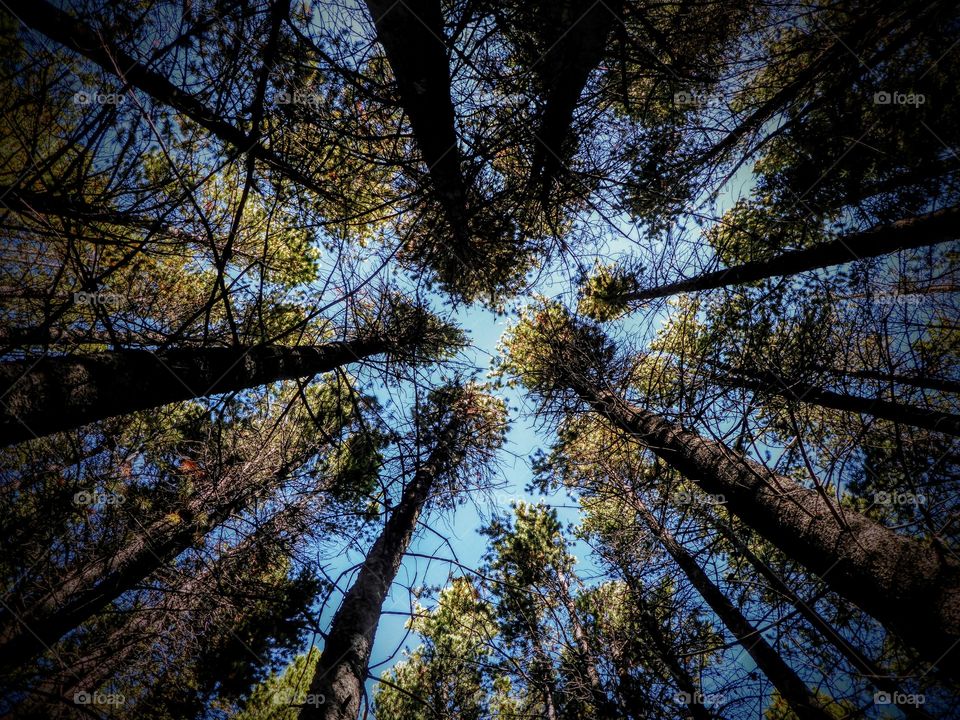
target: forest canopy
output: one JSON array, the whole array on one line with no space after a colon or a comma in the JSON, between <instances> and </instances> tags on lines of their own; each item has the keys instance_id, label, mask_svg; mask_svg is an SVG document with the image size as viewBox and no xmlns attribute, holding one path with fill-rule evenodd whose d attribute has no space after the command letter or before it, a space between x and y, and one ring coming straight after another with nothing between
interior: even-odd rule
<instances>
[{"instance_id":1,"label":"forest canopy","mask_svg":"<svg viewBox=\"0 0 960 720\"><path fill-rule=\"evenodd\" d=\"M0 17L0 716L25 719L394 720L673 720L960 719L960 10L948 0L667 1L639 0L2 0Z\"/></svg>"}]
</instances>

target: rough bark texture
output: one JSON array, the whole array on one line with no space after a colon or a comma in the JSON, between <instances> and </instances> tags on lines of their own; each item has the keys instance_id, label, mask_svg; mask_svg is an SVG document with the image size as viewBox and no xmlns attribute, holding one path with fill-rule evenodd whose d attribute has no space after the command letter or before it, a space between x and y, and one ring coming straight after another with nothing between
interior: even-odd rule
<instances>
[{"instance_id":1,"label":"rough bark texture","mask_svg":"<svg viewBox=\"0 0 960 720\"><path fill-rule=\"evenodd\" d=\"M45 357L35 361L19 361L0 365L0 395L5 399L0 408L0 445L8 445L76 427L98 420L185 400L236 391L279 380L309 377L388 350L387 343L370 340L358 340L308 347L268 347L179 349L157 352L135 350L107 352L77 357Z\"/></svg>"},{"instance_id":2,"label":"rough bark texture","mask_svg":"<svg viewBox=\"0 0 960 720\"><path fill-rule=\"evenodd\" d=\"M323 696L323 703L304 706L299 716L303 720L357 720L371 652L384 601L413 535L421 511L428 498L435 479L449 461L452 441L459 432L460 419L454 417L425 464L418 469L380 535L368 553L355 582L347 593L331 624L310 690L311 694Z\"/></svg>"},{"instance_id":3,"label":"rough bark texture","mask_svg":"<svg viewBox=\"0 0 960 720\"><path fill-rule=\"evenodd\" d=\"M842 525L836 518L837 509L819 493L742 456L722 444L708 440L653 413L630 405L611 393L574 380L573 389L599 414L640 441L659 457L706 492L724 496L728 510L795 561L822 578L831 589L872 616L952 678L960 675L960 652L949 652L960 640L960 565L930 545L901 535L856 512L844 509Z\"/></svg>"},{"instance_id":4,"label":"rough bark texture","mask_svg":"<svg viewBox=\"0 0 960 720\"><path fill-rule=\"evenodd\" d=\"M120 80L179 111L223 141L232 145L242 152L249 153L292 181L324 197L331 197L329 189L292 166L259 142L253 142L244 131L225 121L196 98L175 86L161 74L150 70L125 52L108 44L104 35L43 0L11 0L6 6L19 20L53 40L91 60L109 73L117 75Z\"/></svg>"},{"instance_id":5,"label":"rough bark texture","mask_svg":"<svg viewBox=\"0 0 960 720\"><path fill-rule=\"evenodd\" d=\"M365 0L375 24L379 41L383 46L398 86L401 102L409 118L417 144L430 173L434 187L459 241L466 240L466 191L457 141L455 115L451 97L451 83L440 0Z\"/></svg>"},{"instance_id":6,"label":"rough bark texture","mask_svg":"<svg viewBox=\"0 0 960 720\"><path fill-rule=\"evenodd\" d=\"M739 372L727 372L722 375L715 375L713 379L722 384L746 389L756 392L776 395L786 399L819 405L823 407L867 415L955 436L960 436L960 416L945 412L923 408L893 401L871 398L828 390L806 383L782 378L775 373L751 370L748 376Z\"/></svg>"},{"instance_id":7,"label":"rough bark texture","mask_svg":"<svg viewBox=\"0 0 960 720\"><path fill-rule=\"evenodd\" d=\"M53 594L31 599L13 618L4 613L3 628L0 632L0 665L11 668L22 667L54 645L65 635L105 609L109 604L182 553L241 507L249 493L233 492L228 500L211 509L205 496L196 498L174 519L162 518L113 555L87 565L78 572L66 578Z\"/></svg>"},{"instance_id":8,"label":"rough bark texture","mask_svg":"<svg viewBox=\"0 0 960 720\"><path fill-rule=\"evenodd\" d=\"M629 302L636 302L669 296L683 292L699 291L752 282L778 276L785 276L905 250L948 242L960 237L960 207L954 206L920 216L905 219L804 249L785 252L769 260L755 261L700 275L689 279L626 294L624 299Z\"/></svg>"},{"instance_id":9,"label":"rough bark texture","mask_svg":"<svg viewBox=\"0 0 960 720\"><path fill-rule=\"evenodd\" d=\"M693 558L656 519L639 497L633 495L632 504L649 530L659 541L721 621L750 655L756 663L801 720L830 720L830 716L818 706L815 698L806 685L773 648L713 582Z\"/></svg>"},{"instance_id":10,"label":"rough bark texture","mask_svg":"<svg viewBox=\"0 0 960 720\"><path fill-rule=\"evenodd\" d=\"M889 673L882 670L858 650L818 613L815 608L798 596L775 571L754 554L732 529L722 522L717 521L712 524L734 548L735 553L743 557L770 583L770 587L794 606L800 615L818 631L821 636L835 647L875 688L892 694L903 690L900 685ZM931 716L918 707L905 705L900 708L908 718L919 720L931 720Z\"/></svg>"},{"instance_id":11,"label":"rough bark texture","mask_svg":"<svg viewBox=\"0 0 960 720\"><path fill-rule=\"evenodd\" d=\"M572 151L573 137L570 131L575 109L591 72L599 65L607 48L607 39L616 22L622 2L605 3L592 0L567 0L559 3L551 2L542 3L542 15L552 20L544 30L544 43L549 47L536 68L546 87L545 105L536 130L530 182L544 194L548 194L553 180Z\"/></svg>"}]
</instances>

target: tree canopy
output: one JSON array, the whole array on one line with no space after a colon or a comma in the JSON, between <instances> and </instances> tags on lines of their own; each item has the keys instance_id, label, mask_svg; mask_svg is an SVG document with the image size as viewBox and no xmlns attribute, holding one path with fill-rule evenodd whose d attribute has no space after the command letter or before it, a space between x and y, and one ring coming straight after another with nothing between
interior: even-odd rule
<instances>
[{"instance_id":1,"label":"tree canopy","mask_svg":"<svg viewBox=\"0 0 960 720\"><path fill-rule=\"evenodd\" d=\"M960 94L960 11L949 1L485 0L8 0L0 5L0 520L0 712L4 717L253 720L502 720L960 718Z\"/></svg>"}]
</instances>

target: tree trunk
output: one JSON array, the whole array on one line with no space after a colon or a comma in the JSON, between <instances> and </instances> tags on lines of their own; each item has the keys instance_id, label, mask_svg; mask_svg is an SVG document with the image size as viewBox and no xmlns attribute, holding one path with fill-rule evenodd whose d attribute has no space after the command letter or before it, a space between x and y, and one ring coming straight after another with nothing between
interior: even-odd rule
<instances>
[{"instance_id":1,"label":"tree trunk","mask_svg":"<svg viewBox=\"0 0 960 720\"><path fill-rule=\"evenodd\" d=\"M637 609L640 621L646 634L652 642L654 651L666 667L679 690L687 694L692 700L687 706L693 720L713 720L716 716L708 710L704 704L700 687L680 661L652 608L643 596L640 583L624 569L621 569L632 596L632 600Z\"/></svg>"},{"instance_id":2,"label":"tree trunk","mask_svg":"<svg viewBox=\"0 0 960 720\"><path fill-rule=\"evenodd\" d=\"M818 372L822 372L837 376L849 377L861 380L872 380L891 385L904 385L929 390L948 393L960 394L960 382L926 376L907 375L895 373L887 373L870 369L851 370L839 369L818 365L809 365L810 369Z\"/></svg>"},{"instance_id":3,"label":"tree trunk","mask_svg":"<svg viewBox=\"0 0 960 720\"><path fill-rule=\"evenodd\" d=\"M772 277L793 275L802 272L851 262L904 250L934 245L955 240L960 236L960 207L952 206L947 208L919 216L905 219L804 249L788 251L768 260L754 261L653 288L626 293L622 298L628 302L637 302L674 295L683 292L700 291L752 282Z\"/></svg>"},{"instance_id":4,"label":"tree trunk","mask_svg":"<svg viewBox=\"0 0 960 720\"><path fill-rule=\"evenodd\" d=\"M571 126L575 109L591 72L599 65L607 49L607 38L617 22L622 2L606 3L589 0L568 0L558 3L549 1L543 4L543 14L552 20L543 41L549 47L536 68L547 89L544 107L535 136L531 173L531 183L546 199L553 180L572 151Z\"/></svg>"},{"instance_id":5,"label":"tree trunk","mask_svg":"<svg viewBox=\"0 0 960 720\"><path fill-rule=\"evenodd\" d=\"M195 610L198 605L196 598L222 598L217 572L244 564L264 546L284 542L281 538L284 532L299 526L310 503L310 497L303 497L272 515L251 534L241 539L238 544L221 552L214 563L202 565L196 572L184 578L180 570L174 573L176 584L173 593L167 579L163 588L155 591L156 600L128 613L124 623L112 630L106 638L81 646L81 655L65 653L67 663L49 672L29 688L30 695L17 707L17 713L27 717L47 717L53 705L72 706L74 693L96 691L118 675L129 662L137 663L137 655L169 647L180 638L171 634L182 616ZM220 622L212 616L194 630L200 633L210 625L216 625ZM212 604L220 609L220 602Z\"/></svg>"},{"instance_id":6,"label":"tree trunk","mask_svg":"<svg viewBox=\"0 0 960 720\"><path fill-rule=\"evenodd\" d=\"M695 560L656 519L636 493L630 492L630 501L649 530L659 541L721 621L750 655L756 663L801 720L829 720L830 716L820 708L815 697L806 685L767 642L760 633L743 615L711 580Z\"/></svg>"},{"instance_id":7,"label":"tree trunk","mask_svg":"<svg viewBox=\"0 0 960 720\"><path fill-rule=\"evenodd\" d=\"M389 351L387 341L364 339L307 347L267 347L178 349L156 352L141 350L122 350L75 357L62 356L12 362L0 365L0 394L4 399L0 411L0 445L9 445L80 426L95 421L180 401L241 390L276 381L310 376L329 371L358 360Z\"/></svg>"},{"instance_id":8,"label":"tree trunk","mask_svg":"<svg viewBox=\"0 0 960 720\"><path fill-rule=\"evenodd\" d=\"M877 689L891 694L903 691L897 681L865 656L848 641L809 604L799 597L776 572L753 553L731 528L717 519L713 519L712 524L731 545L736 553L744 557L770 585L771 589L782 596L795 607L798 613L849 662ZM900 708L908 718L919 720L931 720L931 716L917 707L905 705Z\"/></svg>"},{"instance_id":9,"label":"tree trunk","mask_svg":"<svg viewBox=\"0 0 960 720\"><path fill-rule=\"evenodd\" d=\"M245 505L251 493L235 490L227 500L211 509L208 495L195 497L177 518L162 518L115 554L92 564L70 578L52 594L30 600L23 610L6 619L0 635L0 666L11 668L22 667L54 645L65 635L102 611L116 599L174 559ZM242 481L235 478L224 483L238 485Z\"/></svg>"},{"instance_id":10,"label":"tree trunk","mask_svg":"<svg viewBox=\"0 0 960 720\"><path fill-rule=\"evenodd\" d=\"M557 575L561 599L569 617L571 629L576 646L577 653L580 657L581 671L586 678L597 717L612 720L616 720L619 716L618 710L608 697L596 667L595 657L590 646L579 618L566 575L562 570L558 570Z\"/></svg>"},{"instance_id":11,"label":"tree trunk","mask_svg":"<svg viewBox=\"0 0 960 720\"><path fill-rule=\"evenodd\" d=\"M322 696L323 701L304 706L299 716L303 720L357 720L371 652L384 601L413 535L420 513L430 494L435 478L450 461L453 443L463 420L455 415L443 432L426 463L418 469L378 538L368 553L355 582L349 590L333 619L310 689L310 695Z\"/></svg>"},{"instance_id":12,"label":"tree trunk","mask_svg":"<svg viewBox=\"0 0 960 720\"><path fill-rule=\"evenodd\" d=\"M808 106L815 105L835 92L848 92L842 85L847 82L857 82L865 72L893 56L928 25L937 19L935 12L943 4L935 2L930 4L904 5L890 3L886 8L879 6L874 13L861 13L842 38L831 32L832 42L819 53L789 82L770 97L699 158L700 167L721 157L747 135L758 130L769 120L793 105L819 83L821 86L815 97L807 101ZM879 43L879 49L868 56L867 51L874 49Z\"/></svg>"},{"instance_id":13,"label":"tree trunk","mask_svg":"<svg viewBox=\"0 0 960 720\"><path fill-rule=\"evenodd\" d=\"M947 652L960 640L960 566L930 545L901 535L856 512L844 509L842 525L837 518L837 508L820 494L737 453L721 443L710 441L649 411L633 406L606 390L594 387L571 374L567 377L572 388L594 411L647 446L652 452L708 493L723 495L729 511L784 553L823 579L831 589L871 615L951 677L960 677L960 654Z\"/></svg>"},{"instance_id":14,"label":"tree trunk","mask_svg":"<svg viewBox=\"0 0 960 720\"><path fill-rule=\"evenodd\" d=\"M758 370L742 371L726 366L721 366L724 374L713 375L711 379L723 385L747 389L757 393L773 394L789 401L797 401L852 413L864 414L898 423L926 429L954 436L960 436L960 416L949 413L910 405L894 401L871 398L828 390L806 383L783 378L773 372Z\"/></svg>"},{"instance_id":15,"label":"tree trunk","mask_svg":"<svg viewBox=\"0 0 960 720\"><path fill-rule=\"evenodd\" d=\"M376 27L378 39L384 48L399 89L401 103L409 118L417 144L431 176L433 185L459 242L466 242L466 192L457 140L455 115L451 97L451 83L441 2L437 0L407 0L403 3L392 0L365 0Z\"/></svg>"}]
</instances>

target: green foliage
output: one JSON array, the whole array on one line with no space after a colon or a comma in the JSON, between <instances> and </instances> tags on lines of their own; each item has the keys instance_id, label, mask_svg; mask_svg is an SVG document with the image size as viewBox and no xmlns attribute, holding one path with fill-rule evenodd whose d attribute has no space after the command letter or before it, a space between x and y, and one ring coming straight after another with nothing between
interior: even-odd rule
<instances>
[{"instance_id":1,"label":"green foliage","mask_svg":"<svg viewBox=\"0 0 960 720\"><path fill-rule=\"evenodd\" d=\"M597 266L595 271L580 288L581 297L578 306L578 312L589 318L602 322L613 320L625 314L629 310L627 295L640 289L637 273L613 265Z\"/></svg>"},{"instance_id":2,"label":"green foliage","mask_svg":"<svg viewBox=\"0 0 960 720\"><path fill-rule=\"evenodd\" d=\"M499 678L490 665L491 642L497 632L491 607L480 598L477 590L470 581L461 578L455 580L440 593L436 607L431 611L418 604L407 626L421 636L423 644L391 669L384 672L374 698L375 717L384 720L410 720L432 714L463 720L479 720L493 716L494 708L504 705L502 696L509 694L509 682Z\"/></svg>"},{"instance_id":3,"label":"green foliage","mask_svg":"<svg viewBox=\"0 0 960 720\"><path fill-rule=\"evenodd\" d=\"M596 377L609 371L613 356L613 350L605 335L598 327L573 315L557 302L541 302L541 304L525 309L518 320L505 334L503 342L504 357L498 368L498 373L514 378L529 390L545 395L561 391L573 376Z\"/></svg>"},{"instance_id":4,"label":"green foliage","mask_svg":"<svg viewBox=\"0 0 960 720\"><path fill-rule=\"evenodd\" d=\"M321 652L315 647L311 647L308 652L296 655L281 673L272 673L257 684L243 704L242 709L230 715L231 720L297 720L300 713L300 707L306 700Z\"/></svg>"}]
</instances>

